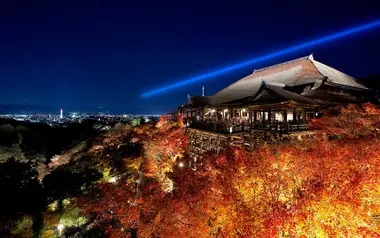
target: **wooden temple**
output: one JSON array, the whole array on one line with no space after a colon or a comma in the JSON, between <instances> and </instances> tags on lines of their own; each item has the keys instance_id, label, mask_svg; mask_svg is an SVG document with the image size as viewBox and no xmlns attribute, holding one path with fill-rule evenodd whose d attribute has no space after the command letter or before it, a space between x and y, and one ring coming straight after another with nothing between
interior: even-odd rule
<instances>
[{"instance_id":1,"label":"wooden temple","mask_svg":"<svg viewBox=\"0 0 380 238\"><path fill-rule=\"evenodd\" d=\"M319 116L322 109L350 103L362 103L367 100L370 90L359 83L354 78L331 67L316 61L311 54L310 56L305 57L257 70L250 75L239 80L211 96L189 96L188 101L180 110L187 127L208 131L227 134L258 131L272 131L284 133L308 130L308 121Z\"/></svg>"}]
</instances>

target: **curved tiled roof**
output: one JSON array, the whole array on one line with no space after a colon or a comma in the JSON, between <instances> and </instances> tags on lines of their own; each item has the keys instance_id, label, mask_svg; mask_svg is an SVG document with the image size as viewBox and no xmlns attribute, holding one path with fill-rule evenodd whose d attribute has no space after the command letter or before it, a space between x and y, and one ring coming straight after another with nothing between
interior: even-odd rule
<instances>
[{"instance_id":1,"label":"curved tiled roof","mask_svg":"<svg viewBox=\"0 0 380 238\"><path fill-rule=\"evenodd\" d=\"M327 77L327 81L330 82L344 86L345 86L362 89L369 89L359 83L352 77L329 66L328 66L313 59L311 59L311 60L319 72L323 75Z\"/></svg>"},{"instance_id":2,"label":"curved tiled roof","mask_svg":"<svg viewBox=\"0 0 380 238\"><path fill-rule=\"evenodd\" d=\"M331 82L335 85L339 85L354 88L363 89L367 89L366 87L356 82L355 79L339 71L321 63L315 60L311 54L310 56L304 57L290 61L268 67L259 70L255 70L251 75L239 80L215 94L211 98L211 103L222 103L250 96L256 93L260 87L261 82L264 81L270 83L275 83L290 87L300 85L314 83L320 83L327 78L327 82Z\"/></svg>"},{"instance_id":3,"label":"curved tiled roof","mask_svg":"<svg viewBox=\"0 0 380 238\"><path fill-rule=\"evenodd\" d=\"M290 101L301 104L317 105L320 104L311 99L290 91L286 90L282 87L271 84L269 84L262 80L260 87L256 93L246 100L245 99L244 104L253 105L262 105L276 103L290 102Z\"/></svg>"}]
</instances>

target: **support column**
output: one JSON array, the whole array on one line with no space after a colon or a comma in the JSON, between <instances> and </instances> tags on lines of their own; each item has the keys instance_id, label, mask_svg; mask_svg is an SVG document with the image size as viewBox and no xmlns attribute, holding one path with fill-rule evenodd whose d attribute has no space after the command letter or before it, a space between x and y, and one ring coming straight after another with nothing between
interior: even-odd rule
<instances>
[{"instance_id":1,"label":"support column","mask_svg":"<svg viewBox=\"0 0 380 238\"><path fill-rule=\"evenodd\" d=\"M252 130L253 121L252 116L254 115L255 116L254 112L250 110L249 111L249 123L250 127L249 132L253 131Z\"/></svg>"},{"instance_id":2,"label":"support column","mask_svg":"<svg viewBox=\"0 0 380 238\"><path fill-rule=\"evenodd\" d=\"M305 125L306 121L306 112L304 109L303 114L303 122Z\"/></svg>"}]
</instances>

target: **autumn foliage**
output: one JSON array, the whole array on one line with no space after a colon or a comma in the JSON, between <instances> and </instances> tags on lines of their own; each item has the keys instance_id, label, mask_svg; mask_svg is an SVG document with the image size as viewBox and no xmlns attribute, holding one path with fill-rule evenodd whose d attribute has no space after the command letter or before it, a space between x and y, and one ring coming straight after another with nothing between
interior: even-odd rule
<instances>
[{"instance_id":1,"label":"autumn foliage","mask_svg":"<svg viewBox=\"0 0 380 238\"><path fill-rule=\"evenodd\" d=\"M135 166L125 158L131 169L129 175L124 177L116 184L101 184L88 196L84 196L78 200L88 214L97 214L93 225L103 225L107 227L106 234L112 237L126 237L134 235L141 237L380 237L380 231L380 110L371 104L361 106L349 106L332 113L326 112L325 117L312 121L313 136L301 141L290 140L275 144L265 143L256 150L248 152L241 148L228 148L219 155L210 154L204 156L203 162L195 170L187 166L189 161L186 135L180 123L170 123L161 121L158 127L139 132L138 136L144 139L144 152L140 163ZM179 161L185 161L185 167L178 166Z\"/></svg>"}]
</instances>

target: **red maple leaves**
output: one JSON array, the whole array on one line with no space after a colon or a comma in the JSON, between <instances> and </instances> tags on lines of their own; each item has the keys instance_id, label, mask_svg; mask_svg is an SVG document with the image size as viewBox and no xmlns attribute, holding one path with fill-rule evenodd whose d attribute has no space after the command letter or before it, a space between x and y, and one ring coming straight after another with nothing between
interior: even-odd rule
<instances>
[{"instance_id":1,"label":"red maple leaves","mask_svg":"<svg viewBox=\"0 0 380 238\"><path fill-rule=\"evenodd\" d=\"M141 194L136 195L136 184L125 181L116 185L111 184L99 185L99 193L94 202L86 202L87 210L96 213L98 222L114 219L118 221L109 229L111 237L120 237L123 231L135 229L140 237L267 237L280 236L295 237L344 236L357 235L367 237L379 236L379 223L376 219L380 216L380 142L379 138L380 110L372 105L366 105L362 107L350 106L341 110L339 114L314 121L312 127L318 130L314 136L301 141L290 141L275 145L264 144L251 153L238 148L226 150L219 155L208 155L195 171L186 167L180 167L176 164L179 157L186 162L187 141L182 128L165 123L144 142L145 152L141 170L147 179L141 187ZM169 191L162 185L169 181L173 188Z\"/></svg>"}]
</instances>

